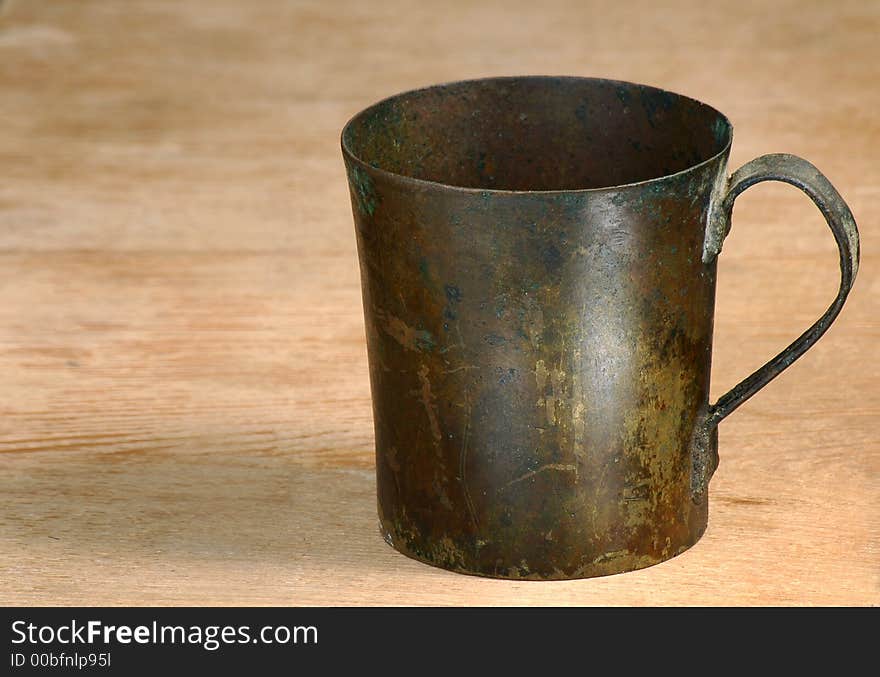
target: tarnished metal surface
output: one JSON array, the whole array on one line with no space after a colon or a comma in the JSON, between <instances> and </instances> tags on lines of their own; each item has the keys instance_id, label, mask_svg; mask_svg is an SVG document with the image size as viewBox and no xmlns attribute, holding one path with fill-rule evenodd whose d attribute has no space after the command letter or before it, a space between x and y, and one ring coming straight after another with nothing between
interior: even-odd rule
<instances>
[{"instance_id":1,"label":"tarnished metal surface","mask_svg":"<svg viewBox=\"0 0 880 677\"><path fill-rule=\"evenodd\" d=\"M731 128L720 112L690 99L640 85L592 79L523 77L463 82L406 93L375 105L354 118L343 132L343 151L348 172L360 256L376 438L379 517L385 540L407 555L451 570L505 578L550 579L597 576L645 567L675 556L696 542L707 525L706 485L717 462L714 410L708 401L715 278L715 254L703 261L709 212L723 207Z\"/></svg>"}]
</instances>

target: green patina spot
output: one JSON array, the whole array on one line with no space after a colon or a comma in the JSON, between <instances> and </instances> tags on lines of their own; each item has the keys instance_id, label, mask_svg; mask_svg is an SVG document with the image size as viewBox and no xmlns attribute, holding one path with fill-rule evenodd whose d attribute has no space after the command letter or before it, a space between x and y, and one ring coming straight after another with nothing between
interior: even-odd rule
<instances>
[{"instance_id":1,"label":"green patina spot","mask_svg":"<svg viewBox=\"0 0 880 677\"><path fill-rule=\"evenodd\" d=\"M715 119L713 126L713 131L716 142L720 144L727 141L729 132L729 126L727 122L724 118L719 117Z\"/></svg>"},{"instance_id":2,"label":"green patina spot","mask_svg":"<svg viewBox=\"0 0 880 677\"><path fill-rule=\"evenodd\" d=\"M358 167L354 166L351 170L350 175L350 181L356 197L358 208L362 213L369 216L373 216L379 202L372 180L368 174Z\"/></svg>"},{"instance_id":3,"label":"green patina spot","mask_svg":"<svg viewBox=\"0 0 880 677\"><path fill-rule=\"evenodd\" d=\"M426 330L416 330L414 343L417 349L423 351L430 352L435 348L436 343L432 334Z\"/></svg>"},{"instance_id":4,"label":"green patina spot","mask_svg":"<svg viewBox=\"0 0 880 677\"><path fill-rule=\"evenodd\" d=\"M450 303L456 303L460 302L462 298L462 294L460 290L457 286L449 284L445 284L444 287L445 294L447 298Z\"/></svg>"},{"instance_id":5,"label":"green patina spot","mask_svg":"<svg viewBox=\"0 0 880 677\"><path fill-rule=\"evenodd\" d=\"M428 261L426 257L423 257L419 259L418 268L422 281L430 288L434 288L434 283L432 278Z\"/></svg>"}]
</instances>

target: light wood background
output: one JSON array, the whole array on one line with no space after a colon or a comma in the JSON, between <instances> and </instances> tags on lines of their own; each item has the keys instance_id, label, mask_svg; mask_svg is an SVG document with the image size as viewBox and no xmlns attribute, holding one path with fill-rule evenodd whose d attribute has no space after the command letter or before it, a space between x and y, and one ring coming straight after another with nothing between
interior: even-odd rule
<instances>
[{"instance_id":1,"label":"light wood background","mask_svg":"<svg viewBox=\"0 0 880 677\"><path fill-rule=\"evenodd\" d=\"M228 0L6 1L0 17L0 604L880 604L880 272L880 3L867 1L606 2L300 2ZM839 321L810 353L721 425L721 464L711 486L711 524L701 543L677 559L640 572L586 581L543 583L484 580L436 570L398 555L383 542L376 527L370 403L354 233L337 136L347 118L376 99L416 86L476 76L529 73L592 75L645 82L697 97L728 113L736 128L732 166L767 152L795 152L818 164L848 200L861 227L863 251L861 275ZM713 392L715 398L778 351L820 315L837 291L837 254L831 235L811 201L790 186L761 184L740 197L720 265Z\"/></svg>"}]
</instances>

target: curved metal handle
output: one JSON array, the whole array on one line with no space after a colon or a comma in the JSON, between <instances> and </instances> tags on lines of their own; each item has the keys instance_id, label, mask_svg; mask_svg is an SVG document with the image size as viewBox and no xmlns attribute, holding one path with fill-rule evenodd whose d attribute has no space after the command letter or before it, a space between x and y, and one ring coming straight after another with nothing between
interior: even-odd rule
<instances>
[{"instance_id":1,"label":"curved metal handle","mask_svg":"<svg viewBox=\"0 0 880 677\"><path fill-rule=\"evenodd\" d=\"M695 428L692 440L692 465L691 484L693 501L700 502L717 464L717 424L804 354L825 332L840 312L855 279L859 262L859 235L852 213L832 184L809 162L796 156L785 154L771 154L756 158L736 171L725 186L720 184L711 198L703 254L703 263L711 263L720 251L722 243L730 228L730 220L733 204L737 196L750 186L763 181L774 180L789 183L799 188L809 196L822 212L836 240L840 254L841 281L837 296L822 316L808 329L780 353L721 397L714 405L710 405L702 424ZM719 205L715 198L716 194L724 195Z\"/></svg>"},{"instance_id":2,"label":"curved metal handle","mask_svg":"<svg viewBox=\"0 0 880 677\"><path fill-rule=\"evenodd\" d=\"M724 237L729 230L732 207L737 196L750 186L763 181L774 180L789 183L799 188L809 196L822 212L835 238L839 249L841 278L838 294L824 314L809 328L779 354L733 388L708 409L707 427L713 427L778 375L811 347L827 330L839 313L853 284L859 265L859 237L857 227L851 211L832 184L809 162L796 156L785 154L769 154L755 159L738 169L730 178L726 194L707 227L706 246L703 259L707 263L717 255Z\"/></svg>"}]
</instances>

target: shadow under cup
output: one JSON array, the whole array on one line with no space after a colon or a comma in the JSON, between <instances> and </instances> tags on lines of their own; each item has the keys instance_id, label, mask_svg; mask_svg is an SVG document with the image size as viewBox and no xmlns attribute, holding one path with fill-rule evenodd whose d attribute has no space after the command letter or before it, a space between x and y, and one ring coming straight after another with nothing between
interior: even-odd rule
<instances>
[{"instance_id":1,"label":"shadow under cup","mask_svg":"<svg viewBox=\"0 0 880 677\"><path fill-rule=\"evenodd\" d=\"M723 182L731 138L730 122L713 108L677 94L634 84L584 78L522 77L459 82L406 93L380 102L352 118L342 135L358 241L376 437L379 516L384 538L404 554L451 570L497 577L551 579L596 576L645 567L675 556L697 541L707 524L706 484L716 462L716 437L693 442L707 413L716 263L701 261L708 210Z\"/></svg>"}]
</instances>

